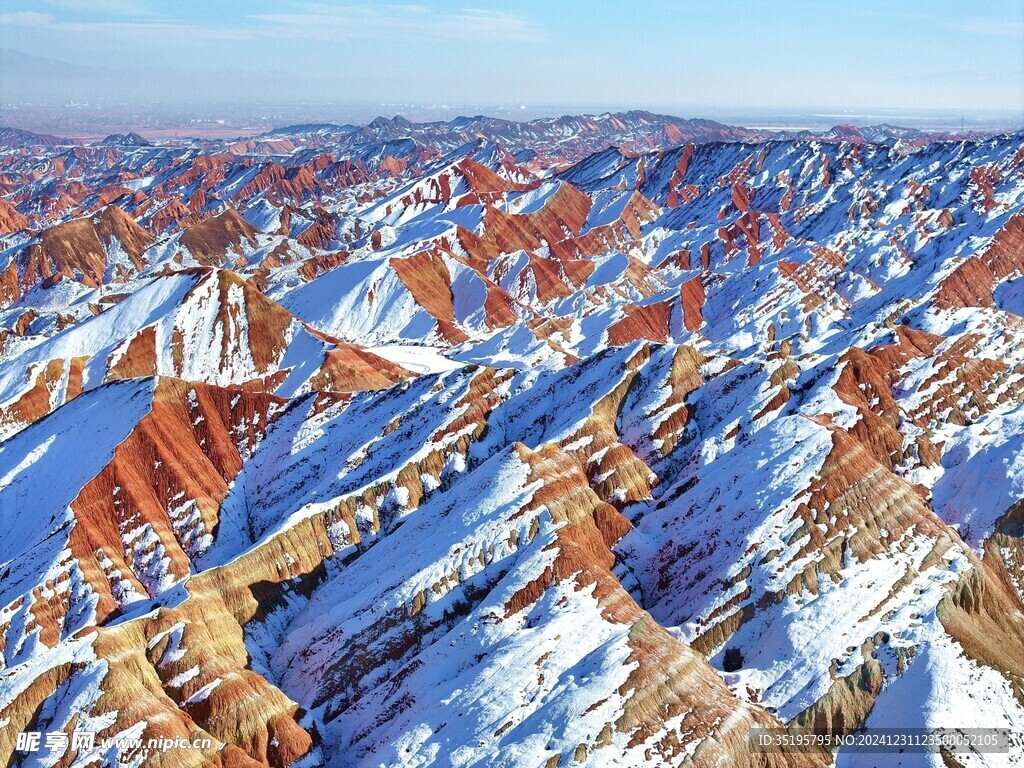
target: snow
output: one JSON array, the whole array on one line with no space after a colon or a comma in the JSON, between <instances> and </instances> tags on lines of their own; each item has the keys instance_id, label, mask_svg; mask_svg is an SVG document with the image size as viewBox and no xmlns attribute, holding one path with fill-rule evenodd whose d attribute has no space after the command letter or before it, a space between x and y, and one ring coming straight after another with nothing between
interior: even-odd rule
<instances>
[{"instance_id":1,"label":"snow","mask_svg":"<svg viewBox=\"0 0 1024 768\"><path fill-rule=\"evenodd\" d=\"M1012 313L1020 317L1024 317L1024 277L1020 277L1002 284L996 289L995 298L998 307L1003 311Z\"/></svg>"},{"instance_id":2,"label":"snow","mask_svg":"<svg viewBox=\"0 0 1024 768\"><path fill-rule=\"evenodd\" d=\"M282 582L275 607L243 627L251 667L307 711L302 724L324 736L324 750L358 765L541 765L559 752L563 759L621 716L632 661L628 627L608 617L591 584L544 575L561 553L560 528L537 496L565 478L539 480L520 456L529 450L555 453L592 485L573 500L614 502L634 526L615 546L615 575L634 599L682 645L700 641L733 696L720 695L734 713L707 738L718 740L741 724L741 701L793 718L873 656L884 668L884 686L866 725L1024 725L1024 714L1005 676L969 657L944 628L936 606L980 561L1001 556L1018 591L1015 548L986 546L1004 514L1024 496L1024 288L1015 272L994 289L996 307L938 308L935 291L969 257L981 255L1024 202L1016 136L991 141L852 145L817 141L702 144L647 152L652 137L628 118L615 146L562 167L581 150L579 124L542 123L554 134L517 170L503 145L434 133L483 130L480 118L425 128L386 119L372 129L320 126L275 137L300 144L290 155L264 144L216 174L175 187L176 173L223 146L145 148L93 168L84 147L63 177L97 187L115 178L152 196L151 217L175 194L186 201L206 182L212 206L235 205L258 230L278 231L283 210L263 196L237 197L270 157L291 171L326 150L374 175L385 156L399 168L353 184L319 172L317 191L290 213L292 237L267 233L225 255L225 262L292 312L276 359L264 370L252 355L246 289L219 271L175 272L195 262L173 230L148 249L139 275L121 244L111 243L100 289L66 278L3 304L0 331L25 326L3 340L0 382L0 625L3 629L0 708L60 665L75 664L73 678L40 709L41 720L63 728L77 710L91 724L107 666L91 648L101 586L123 610L110 626L151 620L161 604L188 607L192 595L171 571L169 549L180 542L198 575L220 567L236 576L245 555L268 558L288 580L318 555L327 558L311 580ZM97 552L93 569L72 554L76 497L150 409L154 381L107 382L110 370L151 333L157 345L156 373L227 387L272 375L276 394L288 399L252 445L244 436L255 415L229 434L244 444L209 530L192 488L158 488L160 520L119 520L112 551ZM903 441L890 463L876 450L866 483L895 483L929 525L901 528L898 518L836 526L839 506L806 512L839 434L863 427L864 415L835 392L845 352L859 347L881 366L900 326L944 336L934 353L909 353L887 371L896 412L882 414ZM382 392L357 392L339 399L309 391L330 344L310 328L358 345L419 375ZM580 237L528 247L514 236L481 259L467 233L487 238L488 205L512 215L530 236L529 217L556 215L554 196L571 182L592 202ZM395 270L401 261L426 251L444 263L461 344L450 344ZM169 688L194 690L185 704L205 702L230 672L179 666L186 652L183 620L148 639ZM637 306L669 306L669 343L608 348L608 329ZM43 150L23 185L42 226L71 216L43 204L54 182L53 159ZM489 199L467 194L467 156L528 187ZM586 764L645 765L648 746L614 730L607 752L588 753ZM55 360L64 370L37 397L54 412L28 427L12 408ZM310 279L310 259L339 255L294 240L317 219L333 230L342 263ZM652 203L655 219L619 243L606 239L640 194ZM683 329L680 286L698 276L706 294L700 331ZM47 641L33 619L43 601L67 607ZM112 481L113 508L124 511L137 490L129 473ZM212 431L222 428L189 390L189 423ZM15 234L0 261L22 263L35 235ZM542 302L546 265L568 285L568 295ZM735 183L753 190L753 216L742 220L732 199ZM494 328L486 307L496 299L513 307L512 324ZM536 598L513 614L505 606L527 585L538 585ZM992 169L992 210L971 172ZM83 394L73 389L69 362L84 358ZM659 725L651 740L687 723L682 712ZM107 726L131 734L146 726L108 716ZM851 539L859 534L878 545L854 558ZM742 667L725 673L725 651L741 650ZM517 152L536 139L509 133L504 143ZM932 758L895 756L891 764L940 765ZM880 409L887 398L864 387L866 408ZM1001 765L1012 760L974 755L964 765ZM978 362L989 366L981 383L964 378ZM838 766L876 764L841 752ZM692 376L679 344L695 347ZM699 761L697 738L679 747ZM929 464L924 439L942 452ZM382 142L376 130L410 135ZM695 389L676 392L680 372Z\"/></svg>"},{"instance_id":3,"label":"snow","mask_svg":"<svg viewBox=\"0 0 1024 768\"><path fill-rule=\"evenodd\" d=\"M997 520L1024 496L1024 405L995 411L959 431L947 445L942 461L943 472L932 488L932 505L938 515L948 524L956 529L962 538L980 554L985 540L993 533Z\"/></svg>"},{"instance_id":4,"label":"snow","mask_svg":"<svg viewBox=\"0 0 1024 768\"><path fill-rule=\"evenodd\" d=\"M345 340L359 339L364 344L386 344L409 340L422 340L429 336L436 323L415 301L395 272L389 267L387 258L346 263L328 272L317 279L296 288L281 299L281 304L301 319L319 330Z\"/></svg>"},{"instance_id":5,"label":"snow","mask_svg":"<svg viewBox=\"0 0 1024 768\"><path fill-rule=\"evenodd\" d=\"M219 685L223 682L222 678L218 677L212 681L203 686L185 700L184 704L195 704L206 700Z\"/></svg>"},{"instance_id":6,"label":"snow","mask_svg":"<svg viewBox=\"0 0 1024 768\"><path fill-rule=\"evenodd\" d=\"M452 360L445 356L440 348L434 347L403 345L381 345L366 348L367 351L384 358L418 374L436 373L459 369L463 364Z\"/></svg>"},{"instance_id":7,"label":"snow","mask_svg":"<svg viewBox=\"0 0 1024 768\"><path fill-rule=\"evenodd\" d=\"M631 668L625 626L604 622L590 589L578 590L571 581L549 589L537 603L504 620L502 604L551 563L554 527L543 509L531 509L529 500L539 483L530 483L526 467L506 450L483 464L447 493L418 508L398 533L385 538L345 569L344 577L328 583L295 618L271 664L287 694L316 712L328 713L331 706L315 708L315 695L324 681L313 670L344 653L329 637L339 635L371 642L376 624L426 591L425 613L439 614L452 606L444 591L434 591L452 573L460 583L473 582L493 569L499 575L486 600L448 629L440 629L424 640L418 665L395 686L383 685L390 667L370 671L362 680L366 696L344 716L319 725L363 762L403 766L421 765L446 756L458 764L509 766L542 761L556 752L572 748L614 716L618 696L597 695L623 685ZM398 710L389 722L378 719L380 709L414 693L416 707ZM528 530L534 517L540 521L540 530L529 545ZM294 664L295 655L312 653L311 663ZM509 532L516 529L522 550L510 545ZM577 628L585 624L589 632L579 635Z\"/></svg>"},{"instance_id":8,"label":"snow","mask_svg":"<svg viewBox=\"0 0 1024 768\"><path fill-rule=\"evenodd\" d=\"M0 361L0 404L7 403L25 390L25 371L54 359L61 359L68 362L75 357L89 357L83 376L83 384L87 388L99 385L105 379L105 363L116 348L143 328L164 319L172 308L180 304L198 279L193 275L179 275L150 281L126 299L86 322L68 329L64 332L20 354Z\"/></svg>"},{"instance_id":9,"label":"snow","mask_svg":"<svg viewBox=\"0 0 1024 768\"><path fill-rule=\"evenodd\" d=\"M220 510L221 534L199 561L203 565L225 562L253 542L278 530L281 526L332 508L340 497L393 481L406 463L421 460L435 450L451 450L459 435L447 435L442 442L433 437L460 416L465 407L454 404L466 391L471 375L464 369L421 377L381 393L357 393L342 410L311 414L311 401L303 401L281 415L267 430L267 434L233 484ZM403 430L387 433L387 427L400 417ZM284 480L289 477L303 478L299 483ZM308 467L319 467L319 472L310 472ZM447 386L436 388L443 381Z\"/></svg>"},{"instance_id":10,"label":"snow","mask_svg":"<svg viewBox=\"0 0 1024 768\"><path fill-rule=\"evenodd\" d=\"M57 411L49 418L29 427L0 444L0 527L4 532L3 545L0 549L0 571L10 571L0 582L0 606L8 606L20 595L24 605L15 613L20 618L8 620L20 625L27 621L27 613L35 602L30 590L50 568L66 559L70 530L75 525L72 507L79 490L110 461L116 448L150 409L154 383L148 379L111 384L78 397L68 406ZM13 638L9 635L3 657L8 665L29 656L33 641L28 636Z\"/></svg>"},{"instance_id":11,"label":"snow","mask_svg":"<svg viewBox=\"0 0 1024 768\"><path fill-rule=\"evenodd\" d=\"M199 666L193 666L169 679L165 684L168 688L180 688L200 674L200 670Z\"/></svg>"},{"instance_id":12,"label":"snow","mask_svg":"<svg viewBox=\"0 0 1024 768\"><path fill-rule=\"evenodd\" d=\"M919 640L918 650L906 671L882 691L865 723L865 727L932 728L959 729L973 727L1009 729L1011 742L1009 754L990 753L986 754L958 752L955 757L963 766L1017 765L1023 746L1021 735L1024 731L1024 716L1008 680L991 668L980 665L968 656L960 645L945 633L937 622L932 622ZM911 767L924 766L942 768L945 764L939 754L897 754L886 754L886 765ZM877 765L878 755L839 751L836 768L866 768Z\"/></svg>"}]
</instances>

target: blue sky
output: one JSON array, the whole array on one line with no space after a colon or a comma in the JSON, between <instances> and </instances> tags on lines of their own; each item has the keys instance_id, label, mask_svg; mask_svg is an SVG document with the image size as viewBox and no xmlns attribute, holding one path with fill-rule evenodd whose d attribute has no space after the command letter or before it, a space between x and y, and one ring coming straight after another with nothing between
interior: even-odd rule
<instances>
[{"instance_id":1,"label":"blue sky","mask_svg":"<svg viewBox=\"0 0 1024 768\"><path fill-rule=\"evenodd\" d=\"M722 0L715 2L541 0L397 3L234 0L4 0L0 5L0 45L3 49L0 102L34 96L40 101L62 101L70 90L89 100L160 97L169 102L403 101L420 104L543 104L617 107L688 105L717 107L980 110L1024 110L1024 0L972 2L899 0Z\"/></svg>"}]
</instances>

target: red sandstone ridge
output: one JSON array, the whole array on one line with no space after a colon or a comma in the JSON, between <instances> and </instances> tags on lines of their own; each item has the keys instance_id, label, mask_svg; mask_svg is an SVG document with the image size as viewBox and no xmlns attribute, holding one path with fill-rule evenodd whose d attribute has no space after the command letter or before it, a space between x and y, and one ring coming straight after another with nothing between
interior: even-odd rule
<instances>
[{"instance_id":1,"label":"red sandstone ridge","mask_svg":"<svg viewBox=\"0 0 1024 768\"><path fill-rule=\"evenodd\" d=\"M108 206L98 216L70 221L43 231L36 242L29 247L20 266L19 284L23 289L41 282L54 280L63 277L81 282L90 287L96 287L116 276L123 279L144 266L144 251L153 241L153 237L116 206ZM115 261L111 261L112 247L116 248L124 255Z\"/></svg>"},{"instance_id":2,"label":"red sandstone ridge","mask_svg":"<svg viewBox=\"0 0 1024 768\"><path fill-rule=\"evenodd\" d=\"M991 244L980 255L970 257L940 284L934 300L936 306L943 308L976 306L983 307L995 307L993 292L997 284L1011 277L1018 276L1024 271L1024 215L1018 214L1008 220L993 238Z\"/></svg>"},{"instance_id":3,"label":"red sandstone ridge","mask_svg":"<svg viewBox=\"0 0 1024 768\"><path fill-rule=\"evenodd\" d=\"M11 233L26 229L29 225L29 220L21 214L8 202L0 198L0 234Z\"/></svg>"},{"instance_id":4,"label":"red sandstone ridge","mask_svg":"<svg viewBox=\"0 0 1024 768\"><path fill-rule=\"evenodd\" d=\"M384 389L412 375L409 371L387 360L309 328L280 305L264 296L254 285L230 271L196 268L158 278L148 289L125 300L76 327L64 344L42 343L8 364L0 395L0 434L39 420L56 407L80 395L86 384L92 388L106 381L158 375L205 381L222 386L240 386L253 391L283 391L290 395L310 391L347 392ZM163 306L164 315L152 317L152 304L169 293L177 303ZM109 347L111 330L124 334L119 342ZM82 376L86 366L93 373L87 383Z\"/></svg>"},{"instance_id":5,"label":"red sandstone ridge","mask_svg":"<svg viewBox=\"0 0 1024 768\"><path fill-rule=\"evenodd\" d=\"M229 251L240 249L244 243L255 245L256 230L231 207L224 212L185 229L181 235L180 242L200 264L208 266L224 266Z\"/></svg>"},{"instance_id":6,"label":"red sandstone ridge","mask_svg":"<svg viewBox=\"0 0 1024 768\"><path fill-rule=\"evenodd\" d=\"M704 322L702 310L707 297L700 277L688 279L681 287L681 295L684 326L689 330L694 331L699 329Z\"/></svg>"},{"instance_id":7,"label":"red sandstone ridge","mask_svg":"<svg viewBox=\"0 0 1024 768\"><path fill-rule=\"evenodd\" d=\"M667 341L671 336L670 322L672 311L672 302L660 302L652 304L627 306L624 311L624 317L608 328L608 343L617 346L623 346L639 339L645 339L658 342Z\"/></svg>"}]
</instances>

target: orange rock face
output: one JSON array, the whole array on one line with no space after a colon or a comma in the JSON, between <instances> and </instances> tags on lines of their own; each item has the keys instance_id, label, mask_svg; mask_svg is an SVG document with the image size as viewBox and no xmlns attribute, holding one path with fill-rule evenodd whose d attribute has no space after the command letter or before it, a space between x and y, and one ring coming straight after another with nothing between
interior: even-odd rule
<instances>
[{"instance_id":1,"label":"orange rock face","mask_svg":"<svg viewBox=\"0 0 1024 768\"><path fill-rule=\"evenodd\" d=\"M19 279L22 288L63 277L81 282L90 287L96 287L109 280L108 267L112 267L118 276L127 276L130 270L142 269L143 263L143 252L153 241L153 237L115 206L109 206L97 217L75 220L46 229L42 232L38 243L28 249ZM112 245L119 247L127 256L128 264L109 264L108 253Z\"/></svg>"},{"instance_id":2,"label":"orange rock face","mask_svg":"<svg viewBox=\"0 0 1024 768\"><path fill-rule=\"evenodd\" d=\"M17 209L5 200L0 199L0 234L12 233L20 230L25 229L29 226L29 220L17 211Z\"/></svg>"},{"instance_id":3,"label":"orange rock face","mask_svg":"<svg viewBox=\"0 0 1024 768\"><path fill-rule=\"evenodd\" d=\"M209 266L222 266L229 250L240 248L244 243L255 244L255 230L232 208L222 214L208 219L185 229L181 237L181 244L189 250L200 263Z\"/></svg>"}]
</instances>

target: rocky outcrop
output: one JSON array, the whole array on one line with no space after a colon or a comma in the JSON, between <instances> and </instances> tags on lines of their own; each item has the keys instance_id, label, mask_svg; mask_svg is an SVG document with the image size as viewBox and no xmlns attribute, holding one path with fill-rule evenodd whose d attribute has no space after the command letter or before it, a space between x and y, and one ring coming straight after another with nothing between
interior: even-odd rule
<instances>
[{"instance_id":1,"label":"rocky outcrop","mask_svg":"<svg viewBox=\"0 0 1024 768\"><path fill-rule=\"evenodd\" d=\"M208 747L142 754L124 746L40 756L56 766L104 761L170 766L489 765L687 765L827 766L848 757L817 749L761 751L750 737L758 727L834 736L865 727L1024 727L1024 590L1020 455L1024 447L1024 328L1020 253L1023 160L1017 136L943 143L904 129L839 127L826 136L741 143L766 134L636 112L523 123L476 118L426 124L382 117L365 126L309 126L236 141L144 145L128 136L89 146L55 146L15 135L0 151L0 228L6 260L0 268L0 756L10 762L22 729L210 739ZM977 765L998 765L1005 756L975 755Z\"/></svg>"}]
</instances>

